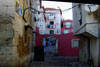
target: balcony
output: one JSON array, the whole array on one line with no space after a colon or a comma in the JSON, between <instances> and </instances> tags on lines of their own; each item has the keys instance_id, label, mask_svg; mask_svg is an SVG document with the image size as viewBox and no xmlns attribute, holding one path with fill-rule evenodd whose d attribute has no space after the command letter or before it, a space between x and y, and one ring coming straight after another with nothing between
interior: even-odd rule
<instances>
[{"instance_id":1,"label":"balcony","mask_svg":"<svg viewBox=\"0 0 100 67\"><path fill-rule=\"evenodd\" d=\"M56 28L56 25L52 24L48 24L47 27L47 28L54 29Z\"/></svg>"},{"instance_id":2,"label":"balcony","mask_svg":"<svg viewBox=\"0 0 100 67\"><path fill-rule=\"evenodd\" d=\"M98 23L96 22L92 22L94 23L85 23L84 25L80 26L80 27L75 33L74 31L74 35L78 35L83 34L90 37L94 37L98 38Z\"/></svg>"},{"instance_id":3,"label":"balcony","mask_svg":"<svg viewBox=\"0 0 100 67\"><path fill-rule=\"evenodd\" d=\"M83 8L85 8L85 4L79 4L80 5L76 7L73 9L73 29L74 35L81 36L79 35L84 35L88 37L94 37L98 38L98 20L95 16L96 11L94 12L88 12ZM77 3L74 3L73 6L76 5L78 5Z\"/></svg>"}]
</instances>

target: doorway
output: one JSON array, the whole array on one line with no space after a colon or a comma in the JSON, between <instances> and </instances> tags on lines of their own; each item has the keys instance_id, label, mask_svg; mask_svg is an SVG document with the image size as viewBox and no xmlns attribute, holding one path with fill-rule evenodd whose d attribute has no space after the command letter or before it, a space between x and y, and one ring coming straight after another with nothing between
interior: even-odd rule
<instances>
[{"instance_id":1,"label":"doorway","mask_svg":"<svg viewBox=\"0 0 100 67\"><path fill-rule=\"evenodd\" d=\"M57 56L58 54L58 41L56 37L47 37L43 38L43 39L42 43L43 41L44 53L45 58L47 56L51 57L52 56Z\"/></svg>"}]
</instances>

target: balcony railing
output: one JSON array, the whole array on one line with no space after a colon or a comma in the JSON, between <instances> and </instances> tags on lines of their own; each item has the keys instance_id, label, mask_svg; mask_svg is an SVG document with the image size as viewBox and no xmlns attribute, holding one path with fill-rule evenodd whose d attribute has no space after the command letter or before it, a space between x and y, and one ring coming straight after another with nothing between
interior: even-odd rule
<instances>
[{"instance_id":1,"label":"balcony railing","mask_svg":"<svg viewBox=\"0 0 100 67\"><path fill-rule=\"evenodd\" d=\"M47 28L56 28L56 26L51 24L49 24L48 23Z\"/></svg>"}]
</instances>

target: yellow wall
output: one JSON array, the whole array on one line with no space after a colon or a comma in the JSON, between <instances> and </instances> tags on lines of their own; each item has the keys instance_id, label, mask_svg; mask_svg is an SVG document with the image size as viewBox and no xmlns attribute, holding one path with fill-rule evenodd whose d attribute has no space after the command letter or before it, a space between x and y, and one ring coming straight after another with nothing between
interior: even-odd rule
<instances>
[{"instance_id":1,"label":"yellow wall","mask_svg":"<svg viewBox=\"0 0 100 67\"><path fill-rule=\"evenodd\" d=\"M15 66L22 65L27 65L29 61L28 62L29 58L29 53L30 49L29 46L31 45L32 39L32 30L29 26L26 31L25 29L25 25L31 25L31 18L32 20L31 15L29 8L27 11L26 9L25 18L27 21L27 22L24 21L22 16L24 15L20 16L15 10L15 19L13 23L14 33L14 35L13 44L16 49L15 51L14 49L14 56L15 54L14 59L14 64ZM24 2L28 3L30 2L25 2L28 1L30 0L16 0L17 3L21 6L22 10L22 15L24 10L24 9L30 6L29 4L24 4L26 3ZM15 9L16 11L16 8Z\"/></svg>"}]
</instances>

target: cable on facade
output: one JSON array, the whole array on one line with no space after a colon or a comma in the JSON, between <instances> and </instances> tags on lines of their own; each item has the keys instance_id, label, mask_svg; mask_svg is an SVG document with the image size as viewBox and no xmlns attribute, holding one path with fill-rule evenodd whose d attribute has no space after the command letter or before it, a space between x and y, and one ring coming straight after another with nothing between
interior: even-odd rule
<instances>
[{"instance_id":1,"label":"cable on facade","mask_svg":"<svg viewBox=\"0 0 100 67\"><path fill-rule=\"evenodd\" d=\"M70 8L68 8L62 11L63 12L68 11L78 6L79 6L79 4L74 6L73 6ZM49 12L45 12L49 14L51 13ZM54 13L57 14L61 14L59 13ZM42 13L44 12L39 12Z\"/></svg>"},{"instance_id":2,"label":"cable on facade","mask_svg":"<svg viewBox=\"0 0 100 67\"><path fill-rule=\"evenodd\" d=\"M25 22L27 22L24 16L25 16L25 14L26 10L30 9L34 10L34 12L30 11L33 13L38 12L40 12L34 8L30 7L26 8L25 7L23 14L23 18Z\"/></svg>"},{"instance_id":3,"label":"cable on facade","mask_svg":"<svg viewBox=\"0 0 100 67\"><path fill-rule=\"evenodd\" d=\"M23 16L24 21L27 22L24 16L25 16L25 15L26 10L30 9L29 10L31 9L35 11L34 12L30 11L33 13L38 12L40 12L34 8L32 8L31 0L30 1L30 7L24 9Z\"/></svg>"},{"instance_id":4,"label":"cable on facade","mask_svg":"<svg viewBox=\"0 0 100 67\"><path fill-rule=\"evenodd\" d=\"M79 4L74 6L73 6L70 8L68 8L62 11L62 12L71 10L72 9L78 6L79 6Z\"/></svg>"},{"instance_id":5,"label":"cable on facade","mask_svg":"<svg viewBox=\"0 0 100 67\"><path fill-rule=\"evenodd\" d=\"M47 14L45 13L50 14L50 12L38 11L37 9L30 7L27 8L25 8L23 14L23 18L25 22L27 22L24 16L25 16L25 14L26 10L30 9L34 10L34 12L30 11L33 13L34 13L38 12L39 14L42 13ZM63 10L62 12L68 11L74 8L80 4L76 5L70 8ZM61 14L59 13L53 13L56 14ZM31 2L30 5L31 7Z\"/></svg>"},{"instance_id":6,"label":"cable on facade","mask_svg":"<svg viewBox=\"0 0 100 67\"><path fill-rule=\"evenodd\" d=\"M88 7L90 11L89 15L90 13L91 15L91 9L89 5L88 6Z\"/></svg>"}]
</instances>

